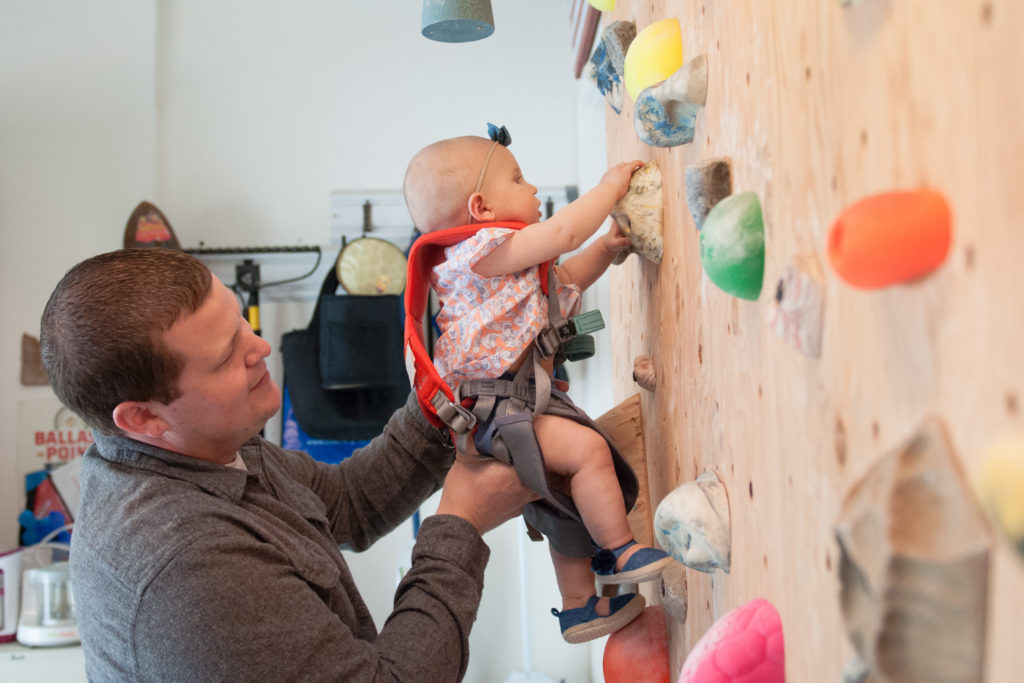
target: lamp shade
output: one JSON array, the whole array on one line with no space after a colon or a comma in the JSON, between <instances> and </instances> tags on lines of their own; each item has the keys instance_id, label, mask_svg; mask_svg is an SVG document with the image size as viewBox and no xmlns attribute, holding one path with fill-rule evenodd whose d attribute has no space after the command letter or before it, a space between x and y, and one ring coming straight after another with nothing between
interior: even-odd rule
<instances>
[{"instance_id":1,"label":"lamp shade","mask_svg":"<svg viewBox=\"0 0 1024 683\"><path fill-rule=\"evenodd\" d=\"M494 24L490 0L423 0L421 33L427 38L442 42L467 42L481 39L493 34Z\"/></svg>"}]
</instances>

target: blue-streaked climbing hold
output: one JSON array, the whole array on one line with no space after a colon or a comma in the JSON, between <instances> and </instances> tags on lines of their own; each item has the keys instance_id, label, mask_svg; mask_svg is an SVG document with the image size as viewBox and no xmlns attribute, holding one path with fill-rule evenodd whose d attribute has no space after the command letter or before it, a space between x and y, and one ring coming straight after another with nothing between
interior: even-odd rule
<instances>
[{"instance_id":1,"label":"blue-streaked climbing hold","mask_svg":"<svg viewBox=\"0 0 1024 683\"><path fill-rule=\"evenodd\" d=\"M731 561L731 516L726 489L716 473L710 470L703 473L694 481L684 483L666 496L657 506L653 523L658 544L676 560L693 569L710 573L718 569L729 572Z\"/></svg>"},{"instance_id":2,"label":"blue-streaked climbing hold","mask_svg":"<svg viewBox=\"0 0 1024 683\"><path fill-rule=\"evenodd\" d=\"M602 33L601 39L588 63L587 76L604 96L615 113L621 113L623 101L624 81L624 59L629 47L636 35L636 27L634 22L620 20L612 23Z\"/></svg>"},{"instance_id":3,"label":"blue-streaked climbing hold","mask_svg":"<svg viewBox=\"0 0 1024 683\"><path fill-rule=\"evenodd\" d=\"M762 288L765 256L763 217L759 199L753 191L733 195L722 200L710 211L704 222L700 235L700 252L702 265L710 280L725 292L742 299L757 300Z\"/></svg>"},{"instance_id":4,"label":"blue-streaked climbing hold","mask_svg":"<svg viewBox=\"0 0 1024 683\"><path fill-rule=\"evenodd\" d=\"M645 89L637 96L634 114L634 127L641 140L649 145L660 147L670 147L692 142L695 135L696 118L706 102L707 88L707 55L699 55L685 64L663 82Z\"/></svg>"}]
</instances>

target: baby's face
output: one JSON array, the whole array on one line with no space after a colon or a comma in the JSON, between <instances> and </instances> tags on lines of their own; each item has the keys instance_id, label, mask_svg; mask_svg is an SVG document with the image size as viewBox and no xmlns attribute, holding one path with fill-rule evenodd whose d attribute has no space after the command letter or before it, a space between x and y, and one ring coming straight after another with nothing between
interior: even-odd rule
<instances>
[{"instance_id":1,"label":"baby's face","mask_svg":"<svg viewBox=\"0 0 1024 683\"><path fill-rule=\"evenodd\" d=\"M495 220L506 221L519 221L529 224L535 223L541 218L540 201L536 196L537 188L526 181L513 154L506 148L499 145L495 150L486 172L483 186L481 190L486 202L495 212Z\"/></svg>"}]
</instances>

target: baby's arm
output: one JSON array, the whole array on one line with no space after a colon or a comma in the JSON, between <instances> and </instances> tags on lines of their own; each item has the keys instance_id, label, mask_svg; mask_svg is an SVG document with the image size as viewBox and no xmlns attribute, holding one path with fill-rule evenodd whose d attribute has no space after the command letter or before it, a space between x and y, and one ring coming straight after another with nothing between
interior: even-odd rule
<instances>
[{"instance_id":1,"label":"baby's arm","mask_svg":"<svg viewBox=\"0 0 1024 683\"><path fill-rule=\"evenodd\" d=\"M597 280L611 264L617 254L630 243L622 233L617 223L613 221L607 233L578 253L567 259L560 265L556 267L559 282L566 284L574 284L585 290Z\"/></svg>"},{"instance_id":2,"label":"baby's arm","mask_svg":"<svg viewBox=\"0 0 1024 683\"><path fill-rule=\"evenodd\" d=\"M492 277L512 273L544 262L576 249L595 233L607 217L617 201L627 192L632 173L644 164L640 161L636 160L615 165L606 172L597 186L557 212L549 219L530 225L515 233L488 255L475 264L473 269L479 276Z\"/></svg>"}]
</instances>

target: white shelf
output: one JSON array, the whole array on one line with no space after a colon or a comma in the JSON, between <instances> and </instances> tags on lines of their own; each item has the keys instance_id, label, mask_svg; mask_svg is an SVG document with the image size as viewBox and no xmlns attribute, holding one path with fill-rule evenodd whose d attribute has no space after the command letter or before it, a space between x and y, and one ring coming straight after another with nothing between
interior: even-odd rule
<instances>
[{"instance_id":1,"label":"white shelf","mask_svg":"<svg viewBox=\"0 0 1024 683\"><path fill-rule=\"evenodd\" d=\"M27 647L15 642L0 644L0 681L7 683L38 683L42 681L60 681L64 683L87 682L84 655L81 645L74 645L50 647Z\"/></svg>"}]
</instances>

